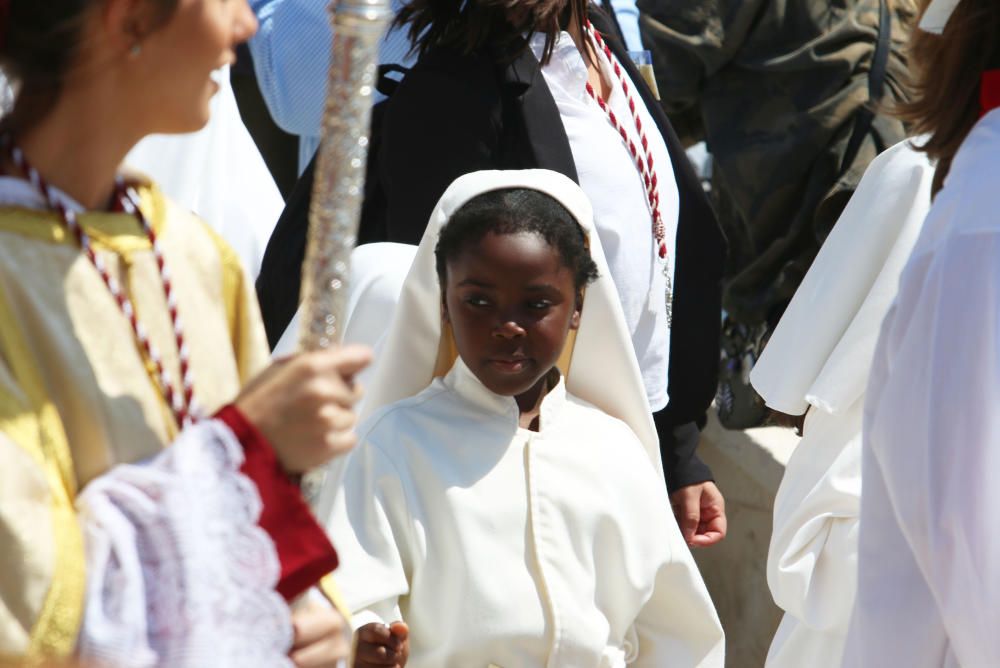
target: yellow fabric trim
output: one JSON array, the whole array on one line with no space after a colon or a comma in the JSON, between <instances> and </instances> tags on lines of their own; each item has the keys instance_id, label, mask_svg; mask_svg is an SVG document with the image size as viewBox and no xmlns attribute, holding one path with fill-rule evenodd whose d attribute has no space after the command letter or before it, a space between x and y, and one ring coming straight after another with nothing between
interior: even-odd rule
<instances>
[{"instance_id":1,"label":"yellow fabric trim","mask_svg":"<svg viewBox=\"0 0 1000 668\"><path fill-rule=\"evenodd\" d=\"M445 376L451 369L458 357L458 352L450 322L442 322L442 328L437 357L433 374L434 378L440 378Z\"/></svg>"},{"instance_id":2,"label":"yellow fabric trim","mask_svg":"<svg viewBox=\"0 0 1000 668\"><path fill-rule=\"evenodd\" d=\"M76 492L76 482L68 442L58 413L47 397L28 348L12 314L5 291L0 288L0 350L6 351L8 365L18 384L28 398L29 406L24 406L11 397L3 397L0 403L0 428L44 467L51 496L50 512L56 550L53 577L48 594L31 633L28 651L28 657L69 656L74 650L82 618L85 590L85 561L83 540L73 502Z\"/></svg>"},{"instance_id":3,"label":"yellow fabric trim","mask_svg":"<svg viewBox=\"0 0 1000 668\"><path fill-rule=\"evenodd\" d=\"M238 255L222 237L207 225L202 223L204 230L215 244L221 264L221 287L227 325L229 329L230 341L237 365L241 385L245 385L262 370L270 361L270 355L260 316L254 287L248 276Z\"/></svg>"},{"instance_id":4,"label":"yellow fabric trim","mask_svg":"<svg viewBox=\"0 0 1000 668\"><path fill-rule=\"evenodd\" d=\"M236 253L225 240L208 225L204 225L205 230L215 245L220 257L222 280L222 291L225 305L227 321L233 344L233 351L239 353L237 336L241 328L239 321L240 316L239 307L241 302L240 295L243 276L240 260Z\"/></svg>"},{"instance_id":5,"label":"yellow fabric trim","mask_svg":"<svg viewBox=\"0 0 1000 668\"><path fill-rule=\"evenodd\" d=\"M572 360L577 330L569 330L563 349L557 362L557 366L564 378L568 376Z\"/></svg>"},{"instance_id":6,"label":"yellow fabric trim","mask_svg":"<svg viewBox=\"0 0 1000 668\"><path fill-rule=\"evenodd\" d=\"M334 577L333 572L322 578L318 585L321 592L328 600L331 604L345 619L350 626L352 619L351 612Z\"/></svg>"},{"instance_id":7,"label":"yellow fabric trim","mask_svg":"<svg viewBox=\"0 0 1000 668\"><path fill-rule=\"evenodd\" d=\"M140 180L135 186L139 199L140 208L147 218L155 234L162 235L167 225L167 200L161 191L141 175L129 177ZM140 350L147 373L159 399L160 408L164 423L167 427L167 439L172 442L179 434L181 426L177 424L174 414L159 384L159 375L155 364L144 351ZM139 245L133 248L127 247L126 237L118 236L103 236L95 229L89 228L95 244L102 244L107 248L122 255L129 262L128 254L134 250L145 250L151 248L147 238L134 216L127 216L140 236ZM91 214L95 222L112 217L105 214ZM84 223L90 225L91 221L89 216ZM115 215L116 220L121 216Z\"/></svg>"},{"instance_id":8,"label":"yellow fabric trim","mask_svg":"<svg viewBox=\"0 0 1000 668\"><path fill-rule=\"evenodd\" d=\"M108 251L121 256L127 265L131 265L131 255L136 252L147 251L151 248L148 238L135 216L122 213L87 212L80 215L78 220L91 239L95 249ZM8 210L16 214L0 216L0 232L10 232L23 236L57 244L76 244L55 213L19 207L13 207ZM167 224L167 200L156 186L141 179L135 189L139 197L139 205L156 234L162 234ZM148 375L160 398L161 410L170 440L176 436L179 429L169 405L159 388L158 373L154 362L140 349ZM75 491L71 485L66 487L71 490Z\"/></svg>"},{"instance_id":9,"label":"yellow fabric trim","mask_svg":"<svg viewBox=\"0 0 1000 668\"><path fill-rule=\"evenodd\" d=\"M150 249L150 244L136 217L123 213L87 212L80 215L78 220L97 247L121 254ZM51 212L11 206L8 210L16 215L0 216L0 231L15 233L19 235L52 243L74 244L75 240L68 233L58 216ZM137 188L141 208L157 235L161 233L165 225L166 201L159 189L151 185Z\"/></svg>"}]
</instances>

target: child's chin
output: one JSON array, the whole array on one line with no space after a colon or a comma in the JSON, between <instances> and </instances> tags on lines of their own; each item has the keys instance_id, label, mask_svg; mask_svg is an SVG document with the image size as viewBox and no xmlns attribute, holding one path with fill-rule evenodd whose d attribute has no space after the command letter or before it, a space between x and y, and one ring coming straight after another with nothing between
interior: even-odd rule
<instances>
[{"instance_id":1,"label":"child's chin","mask_svg":"<svg viewBox=\"0 0 1000 668\"><path fill-rule=\"evenodd\" d=\"M526 378L496 378L492 377L487 379L480 378L480 381L491 391L497 395L511 397L516 397L531 390L537 383L539 379L530 376Z\"/></svg>"}]
</instances>

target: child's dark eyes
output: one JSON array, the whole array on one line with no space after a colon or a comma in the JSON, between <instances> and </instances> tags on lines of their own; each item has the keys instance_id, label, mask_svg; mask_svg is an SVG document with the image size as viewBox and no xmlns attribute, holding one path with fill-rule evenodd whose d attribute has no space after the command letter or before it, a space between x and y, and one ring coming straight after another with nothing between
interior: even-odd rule
<instances>
[{"instance_id":1,"label":"child's dark eyes","mask_svg":"<svg viewBox=\"0 0 1000 668\"><path fill-rule=\"evenodd\" d=\"M488 297L477 295L471 295L464 298L464 302L470 306L477 308L487 308L493 306L493 302ZM530 310L537 311L546 310L550 308L554 305L552 301L548 299L535 299L524 302L524 306Z\"/></svg>"},{"instance_id":2,"label":"child's dark eyes","mask_svg":"<svg viewBox=\"0 0 1000 668\"><path fill-rule=\"evenodd\" d=\"M476 295L472 295L465 298L465 303L475 307L486 307L490 305L490 301L486 298L481 296Z\"/></svg>"},{"instance_id":3,"label":"child's dark eyes","mask_svg":"<svg viewBox=\"0 0 1000 668\"><path fill-rule=\"evenodd\" d=\"M528 307L533 310L544 310L552 307L553 303L548 300L534 300L527 303Z\"/></svg>"}]
</instances>

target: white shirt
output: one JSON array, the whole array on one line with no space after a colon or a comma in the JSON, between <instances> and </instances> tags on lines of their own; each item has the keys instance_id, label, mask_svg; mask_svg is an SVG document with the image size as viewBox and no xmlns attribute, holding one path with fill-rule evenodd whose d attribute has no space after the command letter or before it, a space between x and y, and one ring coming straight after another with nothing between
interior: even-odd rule
<instances>
[{"instance_id":1,"label":"white shirt","mask_svg":"<svg viewBox=\"0 0 1000 668\"><path fill-rule=\"evenodd\" d=\"M856 587L861 485L862 406L880 326L896 294L899 278L920 232L928 209L934 168L928 158L905 140L878 156L869 167L844 212L829 235L751 373L751 381L768 406L789 414L801 414L808 408L803 437L788 462L774 505L774 519L767 565L768 584L777 605L787 611L768 651L767 668L840 668Z\"/></svg>"},{"instance_id":2,"label":"white shirt","mask_svg":"<svg viewBox=\"0 0 1000 668\"><path fill-rule=\"evenodd\" d=\"M843 665L852 668L903 666L910 668L982 668L1000 666L1000 491L995 477L1000 466L1000 221L995 198L1000 177L1000 110L994 110L976 125L956 155L944 189L938 194L902 277L896 302L883 324L867 394L865 413L858 592Z\"/></svg>"},{"instance_id":3,"label":"white shirt","mask_svg":"<svg viewBox=\"0 0 1000 668\"><path fill-rule=\"evenodd\" d=\"M559 111L571 148L581 188L591 200L596 226L620 300L642 375L651 409L658 410L666 406L670 336L665 299L666 283L652 231L652 220L645 187L631 154L605 114L584 89L588 76L585 61L569 35L564 31L560 35L548 64L542 68L542 74ZM670 276L673 283L679 204L679 195L668 150L656 126L631 81L623 71L636 102L639 115L646 133L659 183L661 217L664 224ZM602 55L598 59L606 80L613 85L608 103L636 145L641 145L621 85ZM545 36L535 33L530 42L536 58L541 59Z\"/></svg>"},{"instance_id":4,"label":"white shirt","mask_svg":"<svg viewBox=\"0 0 1000 668\"><path fill-rule=\"evenodd\" d=\"M376 412L360 430L360 445L351 456L335 502L329 530L342 560L336 577L355 616L354 626L402 619L410 626L410 668L525 667L622 668L627 665L656 667L723 666L723 634L716 614L690 553L677 531L665 530L673 522L664 486L637 437L621 422L566 393L562 380L543 400L538 433L519 428L516 402L488 391L459 359L449 374L418 394Z\"/></svg>"}]
</instances>

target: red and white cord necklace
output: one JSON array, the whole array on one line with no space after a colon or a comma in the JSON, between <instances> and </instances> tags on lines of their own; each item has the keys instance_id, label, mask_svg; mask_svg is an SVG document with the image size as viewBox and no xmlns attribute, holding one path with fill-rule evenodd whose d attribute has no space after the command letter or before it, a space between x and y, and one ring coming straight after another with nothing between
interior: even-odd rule
<instances>
[{"instance_id":1,"label":"red and white cord necklace","mask_svg":"<svg viewBox=\"0 0 1000 668\"><path fill-rule=\"evenodd\" d=\"M155 367L158 384L179 428L197 421L202 414L194 396L193 374L190 363L189 350L185 340L169 270L159 241L152 227L138 205L138 195L119 177L116 181L116 204L122 212L135 216L149 239L162 283L177 348L181 378L180 389L175 385L169 373L165 368L160 354L138 316L131 300L115 277L111 275L103 259L94 250L89 237L78 222L76 213L62 204L54 194L52 189L16 146L9 146L11 159L43 197L49 208L58 214L63 224L74 237L83 252L98 272L121 311L131 325L137 345Z\"/></svg>"},{"instance_id":2,"label":"red and white cord necklace","mask_svg":"<svg viewBox=\"0 0 1000 668\"><path fill-rule=\"evenodd\" d=\"M673 295L668 253L665 237L666 231L660 210L660 196L658 179L650 146L630 85L620 64L615 56L591 22L587 21L584 28L599 53L603 55L618 81L625 97L638 138L638 147L609 104L599 95L588 80L585 87L587 93L597 104L607 117L610 124L620 136L630 154L644 185L652 221L652 232L658 255L662 262L662 271L666 282L665 299L667 322L671 323Z\"/></svg>"}]
</instances>

